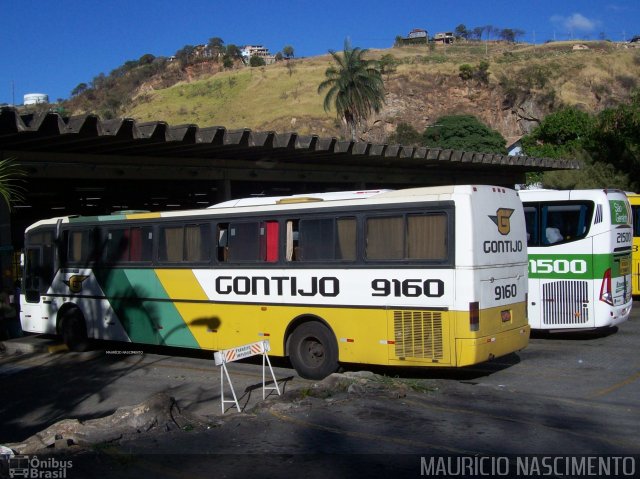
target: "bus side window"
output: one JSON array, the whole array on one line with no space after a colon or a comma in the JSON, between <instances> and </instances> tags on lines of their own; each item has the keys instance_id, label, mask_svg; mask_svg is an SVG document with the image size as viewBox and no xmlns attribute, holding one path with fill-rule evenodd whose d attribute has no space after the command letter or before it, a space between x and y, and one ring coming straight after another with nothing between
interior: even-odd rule
<instances>
[{"instance_id":1,"label":"bus side window","mask_svg":"<svg viewBox=\"0 0 640 479\"><path fill-rule=\"evenodd\" d=\"M527 246L539 246L538 223L538 209L534 206L526 206L524 207L527 237Z\"/></svg>"},{"instance_id":2,"label":"bus side window","mask_svg":"<svg viewBox=\"0 0 640 479\"><path fill-rule=\"evenodd\" d=\"M224 262L228 261L228 236L229 224L227 223L217 224L217 245L216 249L217 253L217 260L220 262Z\"/></svg>"},{"instance_id":3,"label":"bus side window","mask_svg":"<svg viewBox=\"0 0 640 479\"><path fill-rule=\"evenodd\" d=\"M86 266L95 259L100 256L98 249L99 242L98 237L98 229L74 230L69 232L69 238L67 258L69 262L80 263L84 266Z\"/></svg>"}]
</instances>

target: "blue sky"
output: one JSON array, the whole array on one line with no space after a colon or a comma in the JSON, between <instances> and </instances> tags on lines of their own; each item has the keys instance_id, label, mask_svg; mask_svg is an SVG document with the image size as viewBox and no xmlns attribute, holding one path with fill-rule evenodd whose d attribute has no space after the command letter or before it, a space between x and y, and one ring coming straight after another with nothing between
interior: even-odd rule
<instances>
[{"instance_id":1,"label":"blue sky","mask_svg":"<svg viewBox=\"0 0 640 479\"><path fill-rule=\"evenodd\" d=\"M412 28L426 29L431 33L454 30L461 22L470 29L483 25L524 30L523 41L540 43L552 39L562 40L572 38L598 39L603 35L614 42L640 35L640 0L474 0L441 1L429 0L341 0L260 0L188 0L180 1L154 0L0 0L0 103L22 103L24 93L47 93L52 101L70 96L70 91L81 82L88 83L101 72L106 74L129 60L136 60L145 53L168 57L184 46L206 43L211 37L220 37L228 44L262 44L274 53L289 45L293 46L297 57L324 54L330 49L340 50L346 37L355 46L363 48L389 48L397 35L407 35Z\"/></svg>"}]
</instances>

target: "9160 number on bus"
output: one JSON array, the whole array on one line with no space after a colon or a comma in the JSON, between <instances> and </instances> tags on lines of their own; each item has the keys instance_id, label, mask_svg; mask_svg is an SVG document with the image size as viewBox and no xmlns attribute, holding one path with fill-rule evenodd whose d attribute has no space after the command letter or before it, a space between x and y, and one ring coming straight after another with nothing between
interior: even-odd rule
<instances>
[{"instance_id":1,"label":"9160 number on bus","mask_svg":"<svg viewBox=\"0 0 640 479\"><path fill-rule=\"evenodd\" d=\"M500 300L514 298L517 296L517 288L516 284L511 284L505 285L496 286L494 290L495 300Z\"/></svg>"},{"instance_id":2,"label":"9160 number on bus","mask_svg":"<svg viewBox=\"0 0 640 479\"><path fill-rule=\"evenodd\" d=\"M437 279L429 279L425 280L419 279L409 279L401 280L395 279L391 280L385 279L374 279L371 284L373 291L372 296L416 297L422 296L433 297L440 297L444 295L444 281Z\"/></svg>"}]
</instances>

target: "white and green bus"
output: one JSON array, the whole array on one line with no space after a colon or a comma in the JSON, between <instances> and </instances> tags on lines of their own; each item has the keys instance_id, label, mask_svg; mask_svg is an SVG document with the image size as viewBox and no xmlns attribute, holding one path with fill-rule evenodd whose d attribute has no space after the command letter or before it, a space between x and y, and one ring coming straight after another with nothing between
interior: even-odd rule
<instances>
[{"instance_id":1,"label":"white and green bus","mask_svg":"<svg viewBox=\"0 0 640 479\"><path fill-rule=\"evenodd\" d=\"M96 217L60 217L41 221L26 229L21 321L25 332L61 334L71 348L82 347L88 338L220 350L268 339L273 356L288 356L301 377L321 378L336 370L340 362L403 366L468 366L520 350L528 344L529 330L526 315L527 273L526 234L523 207L515 191L497 186L449 186L392 191L366 191L233 200L206 209L164 213L128 212Z\"/></svg>"},{"instance_id":2,"label":"white and green bus","mask_svg":"<svg viewBox=\"0 0 640 479\"><path fill-rule=\"evenodd\" d=\"M532 329L557 331L611 327L628 319L632 307L631 268L632 232L630 205L624 192L616 190L595 190L522 190L519 194L524 205L528 238L527 242L529 259L529 288L528 309L529 321Z\"/></svg>"}]
</instances>

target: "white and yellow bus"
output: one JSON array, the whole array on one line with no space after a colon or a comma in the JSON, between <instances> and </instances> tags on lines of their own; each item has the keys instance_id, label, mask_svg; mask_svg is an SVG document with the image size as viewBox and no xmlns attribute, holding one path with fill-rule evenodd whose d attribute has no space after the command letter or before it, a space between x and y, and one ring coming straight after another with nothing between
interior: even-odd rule
<instances>
[{"instance_id":1,"label":"white and yellow bus","mask_svg":"<svg viewBox=\"0 0 640 479\"><path fill-rule=\"evenodd\" d=\"M611 327L628 319L632 307L631 286L631 254L632 240L631 209L624 192L616 190L525 190L518 192L524 204L528 238L529 268L529 302L528 309L529 321L532 329L557 331Z\"/></svg>"},{"instance_id":2,"label":"white and yellow bus","mask_svg":"<svg viewBox=\"0 0 640 479\"><path fill-rule=\"evenodd\" d=\"M25 260L21 321L26 332L61 334L71 348L84 346L87 338L219 350L268 339L273 356L288 356L301 377L322 378L336 370L340 362L404 366L462 366L475 364L522 349L528 344L529 328L526 317L527 267L525 223L522 204L514 190L487 186L450 186L392 191L366 191L233 200L202 210L160 213L128 212L96 217L66 217L43 220L29 227L25 234Z\"/></svg>"},{"instance_id":3,"label":"white and yellow bus","mask_svg":"<svg viewBox=\"0 0 640 479\"><path fill-rule=\"evenodd\" d=\"M633 235L632 258L632 293L635 298L640 299L640 194L634 193L626 193L631 206L633 221Z\"/></svg>"}]
</instances>

